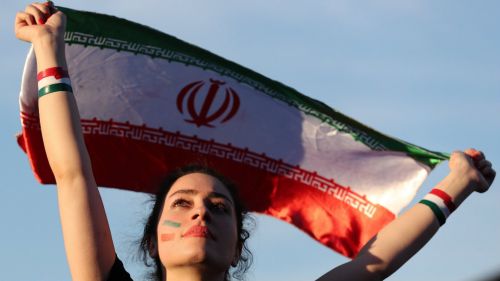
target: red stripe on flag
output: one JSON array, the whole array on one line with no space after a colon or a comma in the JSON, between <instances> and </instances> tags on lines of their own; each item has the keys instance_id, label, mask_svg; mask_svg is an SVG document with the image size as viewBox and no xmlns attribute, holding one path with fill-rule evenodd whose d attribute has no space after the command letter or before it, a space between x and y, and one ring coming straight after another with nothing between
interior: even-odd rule
<instances>
[{"instance_id":1,"label":"red stripe on flag","mask_svg":"<svg viewBox=\"0 0 500 281\"><path fill-rule=\"evenodd\" d=\"M82 127L85 134L85 140L91 159L96 180L99 186L117 187L135 191L154 193L159 187L164 177L175 168L195 163L210 166L225 175L239 186L242 199L247 207L252 211L268 214L293 224L320 242L344 255L352 258L357 254L361 247L385 225L396 217L383 206L372 204L362 196L330 180L326 180L316 174L243 149L181 135L129 124L95 120L82 120ZM40 182L52 185L55 181L46 157L37 118L22 114L23 134L18 136L18 142L28 154L34 173Z\"/></svg>"}]
</instances>

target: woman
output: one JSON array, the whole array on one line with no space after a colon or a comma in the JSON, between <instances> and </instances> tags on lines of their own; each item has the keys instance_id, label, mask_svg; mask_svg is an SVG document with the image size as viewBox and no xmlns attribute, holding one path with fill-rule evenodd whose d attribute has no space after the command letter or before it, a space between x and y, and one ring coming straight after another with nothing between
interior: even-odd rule
<instances>
[{"instance_id":1,"label":"woman","mask_svg":"<svg viewBox=\"0 0 500 281\"><path fill-rule=\"evenodd\" d=\"M90 161L82 136L77 108L65 69L64 44L65 16L50 3L33 3L16 15L15 30L17 38L32 43L36 55L38 70L40 74L39 111L43 139L49 162L56 179L61 220L66 251L71 273L74 280L130 280L117 258L104 208L93 175ZM240 208L232 188L224 179L212 172L198 169L178 174L162 190L146 228L142 246L158 265L156 276L158 280L193 280L218 281L227 280L229 267L238 265L244 250L245 231L241 228L244 211ZM482 192L487 191L496 174L482 153L469 149L466 153L454 151L449 162L450 174L439 184L435 195L442 204L429 203L430 198L415 206L387 226L368 242L355 259L333 269L317 280L382 280L396 270L420 249L437 231L450 212L459 205L474 191Z\"/></svg>"}]
</instances>

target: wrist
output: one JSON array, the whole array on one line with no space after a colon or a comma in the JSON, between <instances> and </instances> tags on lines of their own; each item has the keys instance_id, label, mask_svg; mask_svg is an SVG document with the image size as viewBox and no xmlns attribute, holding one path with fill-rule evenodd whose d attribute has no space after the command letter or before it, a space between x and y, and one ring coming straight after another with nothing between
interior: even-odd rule
<instances>
[{"instance_id":1,"label":"wrist","mask_svg":"<svg viewBox=\"0 0 500 281\"><path fill-rule=\"evenodd\" d=\"M440 225L441 226L445 223L447 219L466 198L474 191L473 184L473 180L465 174L452 171L447 177L446 177L419 202L420 203L426 205L431 209Z\"/></svg>"},{"instance_id":2,"label":"wrist","mask_svg":"<svg viewBox=\"0 0 500 281\"><path fill-rule=\"evenodd\" d=\"M37 32L32 41L33 45L36 46L50 47L50 46L54 47L63 46L64 44L64 36L56 32L48 31L44 31L42 32Z\"/></svg>"},{"instance_id":3,"label":"wrist","mask_svg":"<svg viewBox=\"0 0 500 281\"><path fill-rule=\"evenodd\" d=\"M64 39L59 39L53 36L47 35L39 35L36 40L33 40L33 47L37 61L37 65L38 71L42 71L48 68L58 66L66 68L65 51Z\"/></svg>"},{"instance_id":4,"label":"wrist","mask_svg":"<svg viewBox=\"0 0 500 281\"><path fill-rule=\"evenodd\" d=\"M461 173L452 171L441 183L436 186L436 188L441 190L449 194L452 200L457 207L471 194L474 192L474 188L473 179L466 173Z\"/></svg>"}]
</instances>

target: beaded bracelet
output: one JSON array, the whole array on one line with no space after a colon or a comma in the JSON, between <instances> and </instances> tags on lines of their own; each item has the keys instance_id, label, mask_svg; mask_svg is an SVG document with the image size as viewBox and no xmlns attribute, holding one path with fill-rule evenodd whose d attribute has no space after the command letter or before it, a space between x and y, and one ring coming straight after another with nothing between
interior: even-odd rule
<instances>
[{"instance_id":1,"label":"beaded bracelet","mask_svg":"<svg viewBox=\"0 0 500 281\"><path fill-rule=\"evenodd\" d=\"M73 92L71 85L71 82L69 78L68 72L60 67L52 67L40 72L37 74L38 86L38 96L41 97L48 94L55 92L62 91Z\"/></svg>"},{"instance_id":2,"label":"beaded bracelet","mask_svg":"<svg viewBox=\"0 0 500 281\"><path fill-rule=\"evenodd\" d=\"M426 205L430 208L436 217L440 225L440 226L444 224L451 213L456 209L456 205L452 201L451 197L443 191L438 189L433 189L430 193L425 196L419 203Z\"/></svg>"}]
</instances>

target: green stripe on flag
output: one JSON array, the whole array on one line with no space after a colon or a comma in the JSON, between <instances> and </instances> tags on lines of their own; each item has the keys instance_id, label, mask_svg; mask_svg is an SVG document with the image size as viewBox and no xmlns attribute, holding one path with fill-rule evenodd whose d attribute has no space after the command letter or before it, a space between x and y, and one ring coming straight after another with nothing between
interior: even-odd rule
<instances>
[{"instance_id":1,"label":"green stripe on flag","mask_svg":"<svg viewBox=\"0 0 500 281\"><path fill-rule=\"evenodd\" d=\"M146 26L131 22L117 17L89 12L84 12L62 7L57 7L68 16L68 20L65 40L67 44L77 44L85 46L92 46L147 55L152 57L164 59L211 70L223 76L230 77L238 81L264 93L271 97L282 101L308 115L313 116L342 132L349 134L357 141L361 142L374 150L391 150L404 152L418 161L432 168L440 162L449 158L448 154L428 150L423 148L388 136L374 130L335 110L321 102L301 94L294 89L251 70L198 47Z\"/></svg>"}]
</instances>

